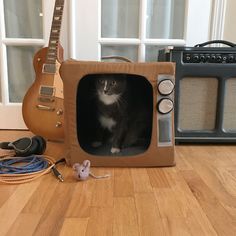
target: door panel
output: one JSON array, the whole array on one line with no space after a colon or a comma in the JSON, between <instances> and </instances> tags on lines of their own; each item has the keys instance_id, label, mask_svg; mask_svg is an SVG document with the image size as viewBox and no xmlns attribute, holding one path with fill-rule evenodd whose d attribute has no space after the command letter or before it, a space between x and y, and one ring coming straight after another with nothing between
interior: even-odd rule
<instances>
[{"instance_id":1,"label":"door panel","mask_svg":"<svg viewBox=\"0 0 236 236\"><path fill-rule=\"evenodd\" d=\"M6 38L43 38L43 23L42 4L42 0L4 0L4 9Z\"/></svg>"},{"instance_id":2,"label":"door panel","mask_svg":"<svg viewBox=\"0 0 236 236\"><path fill-rule=\"evenodd\" d=\"M9 103L21 103L23 99L24 95L29 87L34 81L35 77L35 73L33 67L33 59L34 55L40 48L37 46L7 46L7 53L8 75Z\"/></svg>"}]
</instances>

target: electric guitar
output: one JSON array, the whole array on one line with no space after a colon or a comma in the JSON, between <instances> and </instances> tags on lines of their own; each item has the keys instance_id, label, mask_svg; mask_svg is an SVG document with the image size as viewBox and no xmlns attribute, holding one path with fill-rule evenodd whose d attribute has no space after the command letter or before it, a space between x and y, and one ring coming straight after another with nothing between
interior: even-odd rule
<instances>
[{"instance_id":1,"label":"electric guitar","mask_svg":"<svg viewBox=\"0 0 236 236\"><path fill-rule=\"evenodd\" d=\"M55 2L54 11L48 47L42 48L35 54L33 62L36 75L36 79L24 97L22 107L23 118L27 127L35 134L51 140L63 140L64 136L64 118L63 111L64 113L63 102L63 83L60 77L59 72L60 63L63 61L63 49L59 42L61 27L62 17L64 6L64 0L56 0Z\"/></svg>"}]
</instances>

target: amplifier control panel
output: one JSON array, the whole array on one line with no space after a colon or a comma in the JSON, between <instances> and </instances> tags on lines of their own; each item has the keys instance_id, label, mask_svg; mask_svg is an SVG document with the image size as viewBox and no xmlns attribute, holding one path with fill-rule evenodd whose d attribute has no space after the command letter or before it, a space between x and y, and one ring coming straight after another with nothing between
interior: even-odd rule
<instances>
[{"instance_id":1,"label":"amplifier control panel","mask_svg":"<svg viewBox=\"0 0 236 236\"><path fill-rule=\"evenodd\" d=\"M184 52L183 55L183 62L186 63L225 63L229 64L236 63L236 53L207 53L189 52Z\"/></svg>"}]
</instances>

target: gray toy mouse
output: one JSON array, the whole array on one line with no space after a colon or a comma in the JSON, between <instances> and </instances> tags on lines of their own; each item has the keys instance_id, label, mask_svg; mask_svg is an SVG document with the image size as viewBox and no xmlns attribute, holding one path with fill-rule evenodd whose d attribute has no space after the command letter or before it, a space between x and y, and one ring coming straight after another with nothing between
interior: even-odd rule
<instances>
[{"instance_id":1,"label":"gray toy mouse","mask_svg":"<svg viewBox=\"0 0 236 236\"><path fill-rule=\"evenodd\" d=\"M73 166L74 171L76 172L75 175L76 179L81 180L86 180L89 176L93 176L92 177L97 179L110 177L109 173L108 175L100 176L96 176L92 173L91 173L90 169L90 165L91 165L89 160L84 160L82 164L77 163L76 162Z\"/></svg>"}]
</instances>

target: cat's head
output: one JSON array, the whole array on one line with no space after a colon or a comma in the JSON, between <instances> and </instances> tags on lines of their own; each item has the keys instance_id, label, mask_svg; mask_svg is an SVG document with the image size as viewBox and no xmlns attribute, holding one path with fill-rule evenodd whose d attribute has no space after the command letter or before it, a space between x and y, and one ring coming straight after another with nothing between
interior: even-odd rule
<instances>
[{"instance_id":1,"label":"cat's head","mask_svg":"<svg viewBox=\"0 0 236 236\"><path fill-rule=\"evenodd\" d=\"M97 77L96 82L96 88L99 95L109 96L112 95L119 95L123 93L125 91L126 87L126 76L122 74L105 74Z\"/></svg>"}]
</instances>

